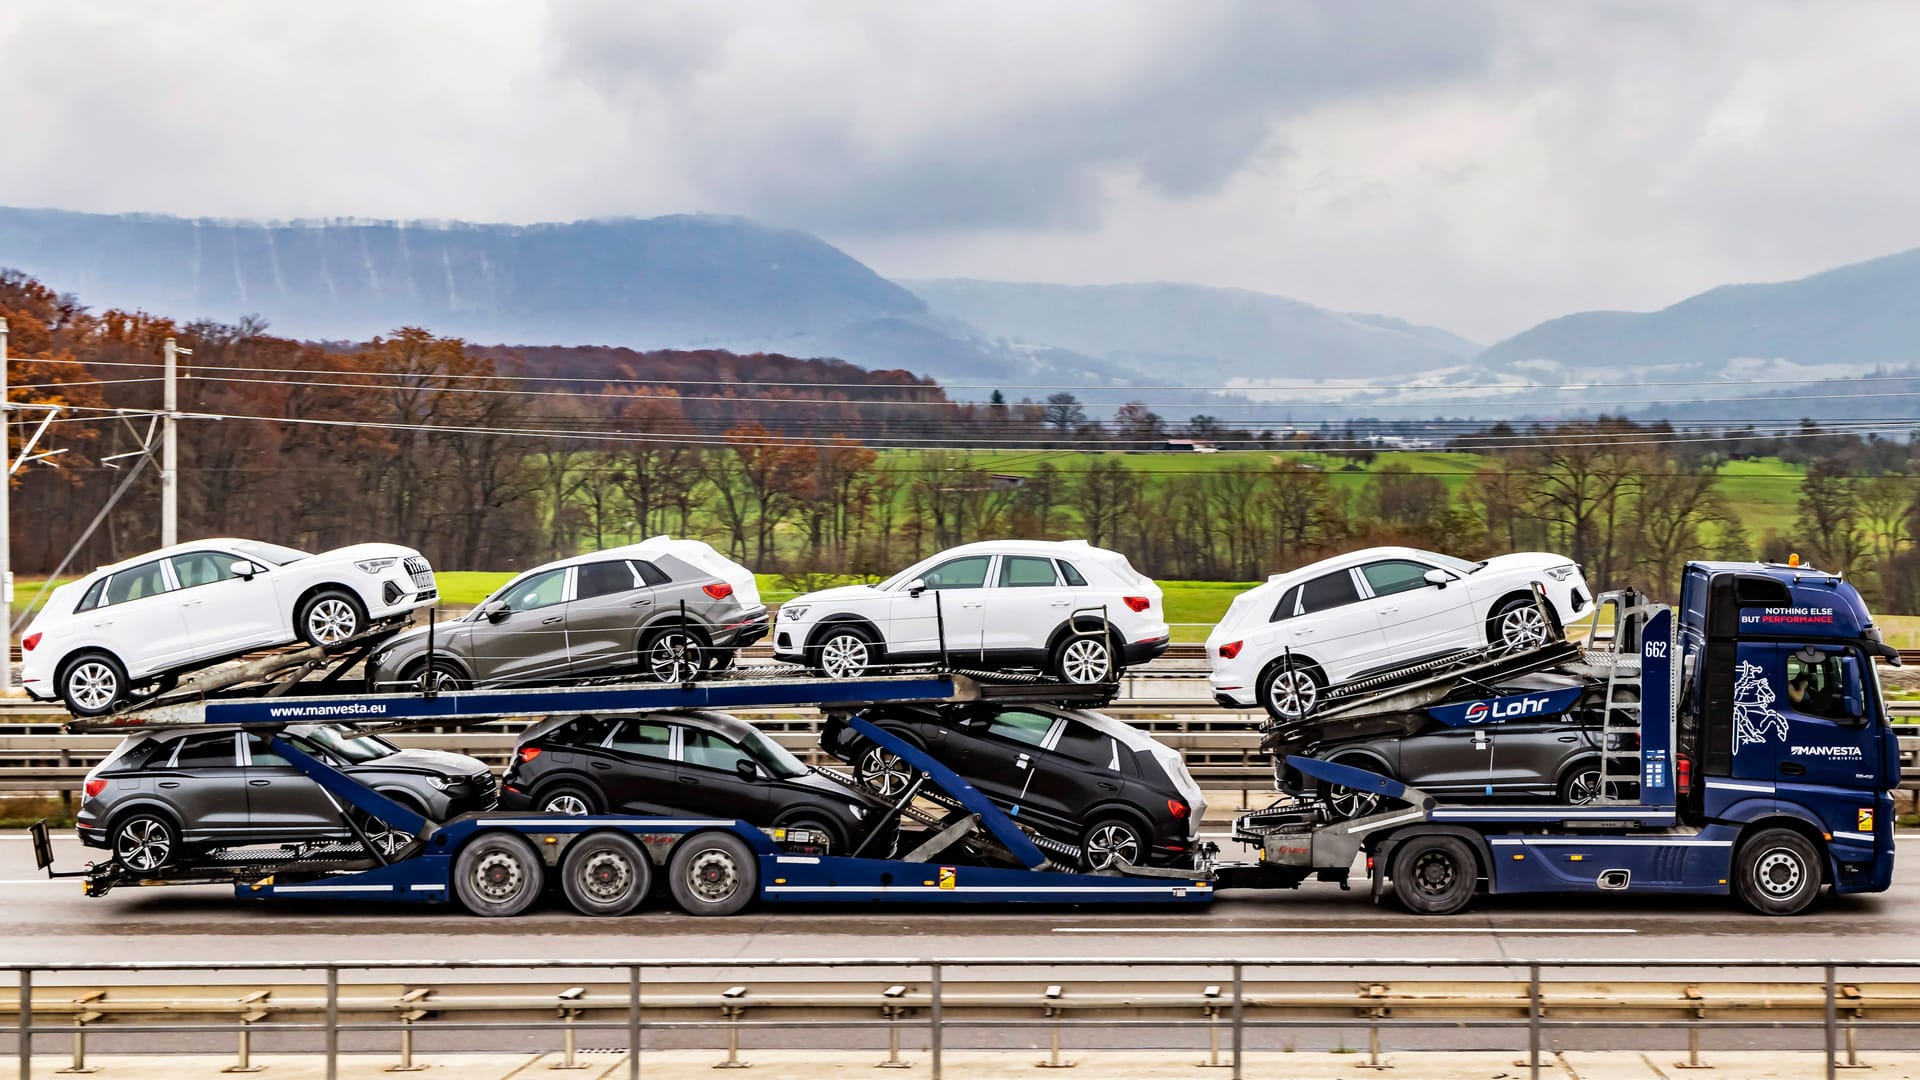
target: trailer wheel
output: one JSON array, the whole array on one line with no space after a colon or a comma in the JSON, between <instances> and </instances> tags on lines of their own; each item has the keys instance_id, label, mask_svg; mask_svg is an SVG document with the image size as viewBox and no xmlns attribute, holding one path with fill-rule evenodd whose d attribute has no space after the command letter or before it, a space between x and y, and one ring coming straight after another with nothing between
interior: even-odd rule
<instances>
[{"instance_id":1,"label":"trailer wheel","mask_svg":"<svg viewBox=\"0 0 1920 1080\"><path fill-rule=\"evenodd\" d=\"M674 852L669 865L669 887L678 905L689 914L699 916L723 916L738 913L755 897L758 887L758 860L744 841L728 833L708 831L698 833L681 843Z\"/></svg>"},{"instance_id":2,"label":"trailer wheel","mask_svg":"<svg viewBox=\"0 0 1920 1080\"><path fill-rule=\"evenodd\" d=\"M1479 869L1476 857L1467 843L1457 837L1445 835L1421 836L1407 842L1400 848L1393 865L1393 885L1396 898L1412 913L1427 915L1447 915L1459 912L1469 904L1478 888Z\"/></svg>"},{"instance_id":3,"label":"trailer wheel","mask_svg":"<svg viewBox=\"0 0 1920 1080\"><path fill-rule=\"evenodd\" d=\"M1741 846L1734 869L1736 892L1743 904L1758 914L1776 916L1795 915L1810 907L1823 886L1823 859L1814 844L1803 835L1790 829L1774 828L1759 832Z\"/></svg>"},{"instance_id":4,"label":"trailer wheel","mask_svg":"<svg viewBox=\"0 0 1920 1080\"><path fill-rule=\"evenodd\" d=\"M628 914L643 902L651 888L651 862L644 850L631 838L621 833L603 831L590 834L575 841L569 846L560 866L563 891L571 905L582 914L593 916L616 916Z\"/></svg>"},{"instance_id":5,"label":"trailer wheel","mask_svg":"<svg viewBox=\"0 0 1920 1080\"><path fill-rule=\"evenodd\" d=\"M300 606L296 621L298 632L309 645L330 646L359 635L366 629L367 615L356 597L344 590L328 588L315 593Z\"/></svg>"},{"instance_id":6,"label":"trailer wheel","mask_svg":"<svg viewBox=\"0 0 1920 1080\"><path fill-rule=\"evenodd\" d=\"M529 842L515 833L490 832L477 837L463 848L455 862L454 890L461 903L473 914L488 917L505 917L520 914L537 899L544 885L544 870L538 854Z\"/></svg>"}]
</instances>

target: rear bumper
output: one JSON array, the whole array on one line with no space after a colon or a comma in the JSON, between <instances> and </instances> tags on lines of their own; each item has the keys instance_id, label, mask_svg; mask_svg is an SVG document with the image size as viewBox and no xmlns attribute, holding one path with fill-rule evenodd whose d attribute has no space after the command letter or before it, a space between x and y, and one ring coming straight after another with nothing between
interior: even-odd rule
<instances>
[{"instance_id":1,"label":"rear bumper","mask_svg":"<svg viewBox=\"0 0 1920 1080\"><path fill-rule=\"evenodd\" d=\"M744 648L765 638L771 629L766 609L762 608L756 612L746 614L740 619L716 628L713 643L717 647Z\"/></svg>"},{"instance_id":2,"label":"rear bumper","mask_svg":"<svg viewBox=\"0 0 1920 1080\"><path fill-rule=\"evenodd\" d=\"M1164 654L1170 645L1170 635L1139 642L1130 642L1122 644L1120 660L1123 666L1138 666L1149 662Z\"/></svg>"}]
</instances>

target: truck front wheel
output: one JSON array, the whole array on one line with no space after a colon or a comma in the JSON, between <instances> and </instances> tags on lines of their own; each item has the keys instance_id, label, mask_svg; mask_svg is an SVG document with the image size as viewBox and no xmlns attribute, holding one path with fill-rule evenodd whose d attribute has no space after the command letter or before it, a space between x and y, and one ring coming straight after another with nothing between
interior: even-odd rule
<instances>
[{"instance_id":1,"label":"truck front wheel","mask_svg":"<svg viewBox=\"0 0 1920 1080\"><path fill-rule=\"evenodd\" d=\"M687 914L701 916L721 916L735 914L754 899L758 890L758 861L754 853L743 840L729 833L707 830L684 840L675 850L669 862L669 886L674 899Z\"/></svg>"},{"instance_id":2,"label":"truck front wheel","mask_svg":"<svg viewBox=\"0 0 1920 1080\"><path fill-rule=\"evenodd\" d=\"M1396 897L1409 912L1426 915L1449 915L1464 910L1478 889L1479 869L1474 852L1465 841L1450 835L1421 836L1403 843L1393 863L1393 886Z\"/></svg>"},{"instance_id":3,"label":"truck front wheel","mask_svg":"<svg viewBox=\"0 0 1920 1080\"><path fill-rule=\"evenodd\" d=\"M1757 914L1783 916L1798 914L1811 905L1823 885L1822 858L1815 845L1803 835L1790 829L1774 828L1755 833L1740 849L1734 869L1736 893L1743 904Z\"/></svg>"}]
</instances>

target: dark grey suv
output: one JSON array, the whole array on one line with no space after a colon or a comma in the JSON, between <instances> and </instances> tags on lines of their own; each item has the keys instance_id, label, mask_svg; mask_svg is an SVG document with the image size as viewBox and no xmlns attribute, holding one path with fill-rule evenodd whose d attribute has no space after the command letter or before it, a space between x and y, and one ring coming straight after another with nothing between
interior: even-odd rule
<instances>
[{"instance_id":1,"label":"dark grey suv","mask_svg":"<svg viewBox=\"0 0 1920 1080\"><path fill-rule=\"evenodd\" d=\"M264 734L228 728L212 730L172 730L132 735L87 775L76 827L83 844L108 849L130 870L161 870L200 852L263 845L342 842L355 836L328 795L313 781L274 752ZM482 761L438 750L401 749L375 736L354 734L331 725L288 726L288 739L363 783L437 822L496 805L498 783ZM358 822L373 842L391 854L411 839L369 819Z\"/></svg>"}]
</instances>

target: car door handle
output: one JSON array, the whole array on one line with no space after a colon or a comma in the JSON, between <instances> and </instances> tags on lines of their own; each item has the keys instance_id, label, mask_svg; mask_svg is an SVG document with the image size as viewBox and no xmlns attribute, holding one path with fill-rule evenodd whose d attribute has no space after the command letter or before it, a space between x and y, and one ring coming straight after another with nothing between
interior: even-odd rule
<instances>
[{"instance_id":1,"label":"car door handle","mask_svg":"<svg viewBox=\"0 0 1920 1080\"><path fill-rule=\"evenodd\" d=\"M697 778L685 776L680 776L678 779L680 783L693 785L697 785L701 782Z\"/></svg>"},{"instance_id":2,"label":"car door handle","mask_svg":"<svg viewBox=\"0 0 1920 1080\"><path fill-rule=\"evenodd\" d=\"M1785 776L1792 776L1796 777L1806 775L1807 771L1805 765L1797 762L1787 762L1781 764L1779 772Z\"/></svg>"},{"instance_id":3,"label":"car door handle","mask_svg":"<svg viewBox=\"0 0 1920 1080\"><path fill-rule=\"evenodd\" d=\"M1397 607L1387 607L1378 609L1379 614L1396 614L1400 609Z\"/></svg>"},{"instance_id":4,"label":"car door handle","mask_svg":"<svg viewBox=\"0 0 1920 1080\"><path fill-rule=\"evenodd\" d=\"M158 786L166 789L178 788L181 784L177 781L160 781Z\"/></svg>"},{"instance_id":5,"label":"car door handle","mask_svg":"<svg viewBox=\"0 0 1920 1080\"><path fill-rule=\"evenodd\" d=\"M542 625L553 625L558 624L564 621L564 616L555 616L542 619Z\"/></svg>"},{"instance_id":6,"label":"car door handle","mask_svg":"<svg viewBox=\"0 0 1920 1080\"><path fill-rule=\"evenodd\" d=\"M1295 637L1308 637L1313 635L1317 631L1311 628L1296 628L1292 631Z\"/></svg>"},{"instance_id":7,"label":"car door handle","mask_svg":"<svg viewBox=\"0 0 1920 1080\"><path fill-rule=\"evenodd\" d=\"M1102 790L1113 791L1120 790L1117 784L1102 782L1098 782L1096 786Z\"/></svg>"},{"instance_id":8,"label":"car door handle","mask_svg":"<svg viewBox=\"0 0 1920 1080\"><path fill-rule=\"evenodd\" d=\"M595 769L606 770L611 770L613 766L609 763L596 761L590 763L591 767Z\"/></svg>"},{"instance_id":9,"label":"car door handle","mask_svg":"<svg viewBox=\"0 0 1920 1080\"><path fill-rule=\"evenodd\" d=\"M1577 741L1580 736L1574 735L1563 735L1558 737L1558 741L1564 743L1569 743Z\"/></svg>"},{"instance_id":10,"label":"car door handle","mask_svg":"<svg viewBox=\"0 0 1920 1080\"><path fill-rule=\"evenodd\" d=\"M1052 601L1050 606L1059 607L1070 607L1071 601L1063 599Z\"/></svg>"},{"instance_id":11,"label":"car door handle","mask_svg":"<svg viewBox=\"0 0 1920 1080\"><path fill-rule=\"evenodd\" d=\"M654 602L650 599L641 599L630 602L630 606L634 607L649 606Z\"/></svg>"},{"instance_id":12,"label":"car door handle","mask_svg":"<svg viewBox=\"0 0 1920 1080\"><path fill-rule=\"evenodd\" d=\"M268 786L272 783L270 780L262 779L249 780L249 786L262 787Z\"/></svg>"},{"instance_id":13,"label":"car door handle","mask_svg":"<svg viewBox=\"0 0 1920 1080\"><path fill-rule=\"evenodd\" d=\"M963 601L961 605L964 608L977 608L983 606L983 601Z\"/></svg>"}]
</instances>

